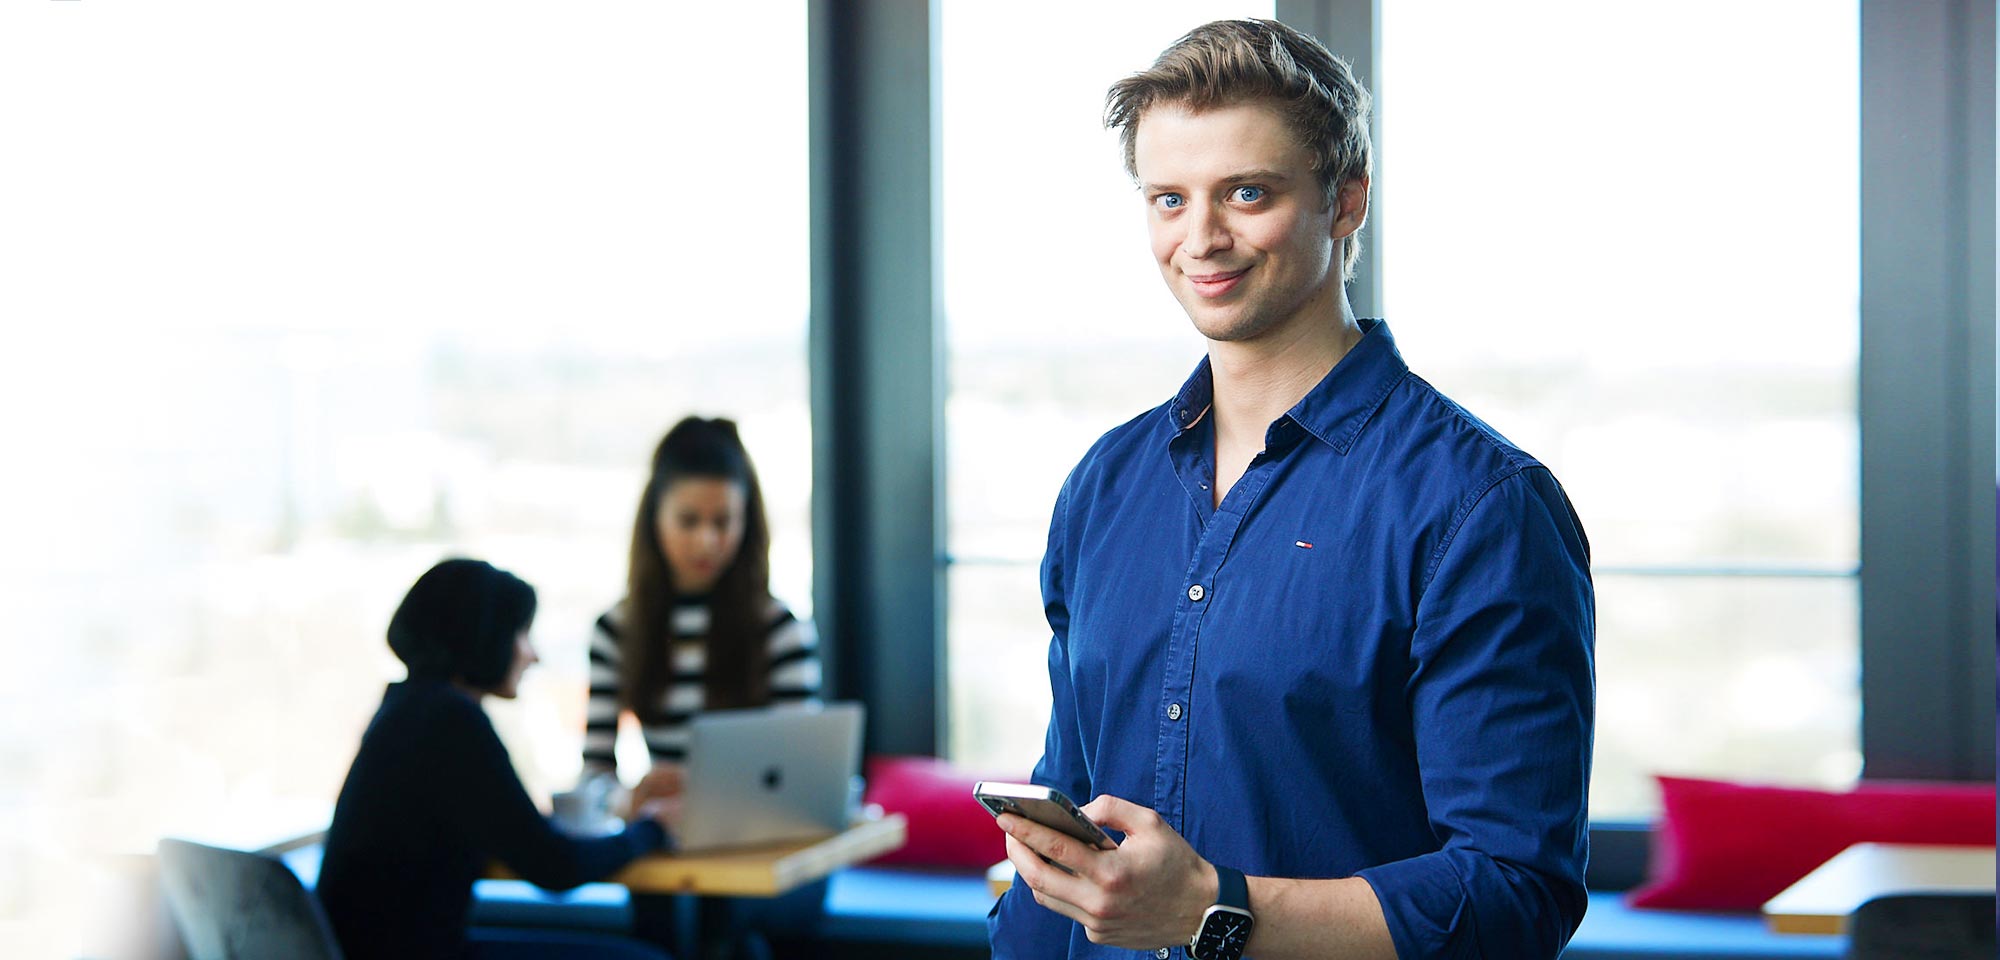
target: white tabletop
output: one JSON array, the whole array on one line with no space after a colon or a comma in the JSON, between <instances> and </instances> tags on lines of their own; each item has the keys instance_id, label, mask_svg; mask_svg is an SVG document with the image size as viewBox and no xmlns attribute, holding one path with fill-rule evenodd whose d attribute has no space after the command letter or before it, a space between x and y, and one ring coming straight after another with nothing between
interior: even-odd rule
<instances>
[{"instance_id":1,"label":"white tabletop","mask_svg":"<svg viewBox=\"0 0 2000 960\"><path fill-rule=\"evenodd\" d=\"M1995 847L1984 847L1859 843L1847 848L1764 904L1762 911L1772 930L1782 933L1841 933L1850 914L1870 900L1901 894L1993 894L1995 890Z\"/></svg>"}]
</instances>

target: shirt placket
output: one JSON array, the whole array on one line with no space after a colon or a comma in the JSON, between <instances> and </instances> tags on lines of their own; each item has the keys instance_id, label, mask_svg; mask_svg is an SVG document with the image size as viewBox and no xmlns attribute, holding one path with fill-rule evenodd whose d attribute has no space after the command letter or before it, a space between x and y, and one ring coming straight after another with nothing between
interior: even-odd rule
<instances>
[{"instance_id":1,"label":"shirt placket","mask_svg":"<svg viewBox=\"0 0 2000 960\"><path fill-rule=\"evenodd\" d=\"M1198 650L1208 612L1213 606L1219 572L1252 505L1257 502L1275 467L1261 453L1200 527L1191 559L1178 590L1158 707L1153 807L1177 832L1186 833L1184 818L1190 737L1195 711L1216 706L1195 701L1195 672ZM1198 430L1176 438L1172 459L1184 485L1206 492L1213 483L1213 472Z\"/></svg>"}]
</instances>

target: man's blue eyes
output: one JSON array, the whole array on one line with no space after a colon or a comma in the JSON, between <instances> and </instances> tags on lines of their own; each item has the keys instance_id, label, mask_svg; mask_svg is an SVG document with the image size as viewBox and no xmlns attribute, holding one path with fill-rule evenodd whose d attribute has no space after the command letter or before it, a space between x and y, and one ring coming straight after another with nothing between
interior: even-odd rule
<instances>
[{"instance_id":1,"label":"man's blue eyes","mask_svg":"<svg viewBox=\"0 0 2000 960\"><path fill-rule=\"evenodd\" d=\"M1254 203L1262 199L1268 194L1263 187L1245 185L1232 188L1229 194L1231 200L1243 203ZM1162 210L1175 210L1185 205L1186 201L1180 194L1160 194L1154 201Z\"/></svg>"}]
</instances>

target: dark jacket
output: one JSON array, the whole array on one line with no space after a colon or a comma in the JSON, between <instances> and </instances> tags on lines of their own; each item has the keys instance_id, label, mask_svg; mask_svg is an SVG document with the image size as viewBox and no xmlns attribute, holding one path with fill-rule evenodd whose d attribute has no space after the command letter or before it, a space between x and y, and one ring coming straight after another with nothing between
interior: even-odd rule
<instances>
[{"instance_id":1,"label":"dark jacket","mask_svg":"<svg viewBox=\"0 0 2000 960\"><path fill-rule=\"evenodd\" d=\"M467 954L465 930L473 883L496 858L527 880L549 889L565 889L610 875L637 856L661 847L665 836L657 823L643 820L614 836L580 841L558 832L528 797L493 726L477 702L447 682L416 679L390 685L364 736L342 789L327 838L317 892L348 960L403 957L450 958Z\"/></svg>"}]
</instances>

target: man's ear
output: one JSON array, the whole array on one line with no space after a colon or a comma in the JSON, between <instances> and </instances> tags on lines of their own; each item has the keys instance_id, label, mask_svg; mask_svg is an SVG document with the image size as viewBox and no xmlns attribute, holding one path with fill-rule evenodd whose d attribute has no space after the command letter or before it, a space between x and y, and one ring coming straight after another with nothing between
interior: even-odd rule
<instances>
[{"instance_id":1,"label":"man's ear","mask_svg":"<svg viewBox=\"0 0 2000 960\"><path fill-rule=\"evenodd\" d=\"M1348 179L1337 187L1334 200L1335 214L1331 227L1331 238L1338 240L1354 235L1366 222L1370 191L1370 178L1364 175Z\"/></svg>"}]
</instances>

